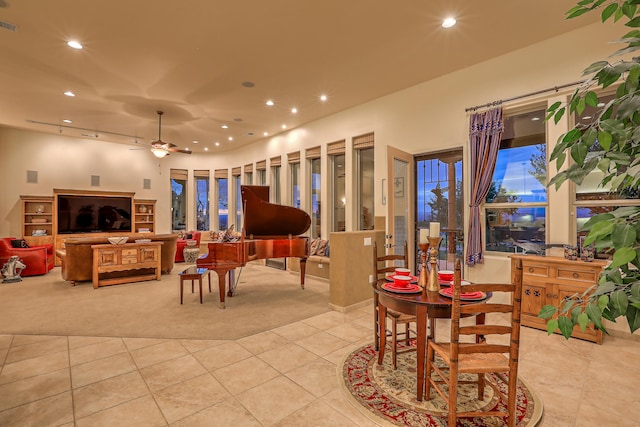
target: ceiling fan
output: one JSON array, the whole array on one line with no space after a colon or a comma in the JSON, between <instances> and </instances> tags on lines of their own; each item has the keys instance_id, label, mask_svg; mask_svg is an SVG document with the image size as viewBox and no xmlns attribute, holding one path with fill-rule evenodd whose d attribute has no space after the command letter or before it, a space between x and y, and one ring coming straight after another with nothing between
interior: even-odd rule
<instances>
[{"instance_id":1,"label":"ceiling fan","mask_svg":"<svg viewBox=\"0 0 640 427\"><path fill-rule=\"evenodd\" d=\"M166 156L171 152L178 152L187 154L191 154L191 151L187 150L180 149L174 144L167 142L161 141L161 123L163 112L161 111L157 111L159 118L159 123L158 140L151 142L151 151L156 157L161 158Z\"/></svg>"}]
</instances>

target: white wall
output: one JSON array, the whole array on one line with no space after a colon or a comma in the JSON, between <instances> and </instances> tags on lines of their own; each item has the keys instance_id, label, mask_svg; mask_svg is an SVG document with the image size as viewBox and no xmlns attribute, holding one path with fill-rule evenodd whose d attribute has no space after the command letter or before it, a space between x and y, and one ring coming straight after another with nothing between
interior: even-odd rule
<instances>
[{"instance_id":1,"label":"white wall","mask_svg":"<svg viewBox=\"0 0 640 427\"><path fill-rule=\"evenodd\" d=\"M159 161L146 150L132 151L130 146L67 138L63 135L50 135L0 128L0 144L3 153L0 162L0 177L2 184L0 199L0 236L21 235L19 194L51 195L53 188L64 188L113 191L134 191L137 198L158 199L158 233L170 232L170 200L169 168L212 170L236 167L282 155L282 185L284 200L288 200L287 153L300 150L303 163L301 168L302 200L306 200L306 168L304 164L304 149L343 139L350 142L352 137L370 132L375 132L376 159L375 164L375 216L385 215L385 207L381 203L381 180L386 177L386 146L390 145L413 154L464 146L466 155L468 116L464 108L580 80L582 69L593 62L607 57L615 48L609 43L625 32L610 25L596 24L424 83L333 115L230 153L196 155L172 155ZM494 279L508 280L508 261L505 257L487 256L486 264L470 269L467 276L473 280ZM558 204L550 209L550 227L569 233L569 208L566 195L549 197L558 200ZM38 184L26 184L26 170L38 171ZM564 122L560 128L549 128L550 145L566 126ZM102 185L98 188L90 186L90 175L100 175ZM328 209L323 209L323 235L328 235ZM329 195L325 184L322 189L323 206L328 206ZM143 178L151 178L151 190L142 190ZM352 186L347 185L347 200L354 200ZM191 212L189 227L194 227L194 216ZM468 169L464 180L468 190ZM352 162L347 162L347 168L352 168Z\"/></svg>"}]
</instances>

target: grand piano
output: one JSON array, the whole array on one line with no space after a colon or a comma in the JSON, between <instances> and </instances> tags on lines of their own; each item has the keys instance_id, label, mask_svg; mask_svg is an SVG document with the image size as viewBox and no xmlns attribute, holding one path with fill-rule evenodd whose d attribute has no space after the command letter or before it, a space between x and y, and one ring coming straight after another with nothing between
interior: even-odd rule
<instances>
[{"instance_id":1,"label":"grand piano","mask_svg":"<svg viewBox=\"0 0 640 427\"><path fill-rule=\"evenodd\" d=\"M301 288L304 289L305 273L309 247L307 237L300 235L306 232L311 224L310 216L305 212L294 207L275 204L269 202L269 186L254 186L242 185L241 190L242 203L244 214L244 225L240 241L234 242L208 242L208 253L197 260L197 267L216 271L218 278L220 301L220 308L225 308L225 294L231 297L234 291L234 274L235 268L244 266L247 262L260 259L291 257L300 257L300 278ZM227 274L229 284L228 291L225 290Z\"/></svg>"}]
</instances>

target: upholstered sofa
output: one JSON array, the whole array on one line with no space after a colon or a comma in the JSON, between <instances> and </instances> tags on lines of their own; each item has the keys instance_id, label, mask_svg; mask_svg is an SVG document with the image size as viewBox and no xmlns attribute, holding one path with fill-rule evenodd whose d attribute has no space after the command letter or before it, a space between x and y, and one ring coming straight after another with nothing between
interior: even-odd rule
<instances>
[{"instance_id":1,"label":"upholstered sofa","mask_svg":"<svg viewBox=\"0 0 640 427\"><path fill-rule=\"evenodd\" d=\"M11 241L21 241L13 237L0 238L0 267L6 263L11 256L17 256L27 267L22 270L20 275L23 277L45 274L54 267L53 245L50 244L46 245L26 247L14 247Z\"/></svg>"},{"instance_id":2,"label":"upholstered sofa","mask_svg":"<svg viewBox=\"0 0 640 427\"><path fill-rule=\"evenodd\" d=\"M106 237L88 237L86 238L69 238L65 240L65 247L56 251L56 254L62 259L61 270L63 279L70 282L73 286L77 281L92 281L93 253L91 246L92 245L109 243ZM137 239L149 239L164 242L161 246L161 270L163 274L169 273L173 268L176 249L177 234L139 234L133 233L128 235L130 241Z\"/></svg>"},{"instance_id":3,"label":"upholstered sofa","mask_svg":"<svg viewBox=\"0 0 640 427\"><path fill-rule=\"evenodd\" d=\"M306 263L305 275L307 275L329 280L330 276L330 246L328 240L314 239L310 241L309 256ZM300 263L298 258L289 258L289 267L292 272L300 272Z\"/></svg>"},{"instance_id":4,"label":"upholstered sofa","mask_svg":"<svg viewBox=\"0 0 640 427\"><path fill-rule=\"evenodd\" d=\"M186 233L182 236L179 236L177 241L176 248L175 261L176 263L185 261L183 253L183 249L187 246L187 240L196 240L196 247L200 247L201 237L201 231L191 231Z\"/></svg>"}]
</instances>

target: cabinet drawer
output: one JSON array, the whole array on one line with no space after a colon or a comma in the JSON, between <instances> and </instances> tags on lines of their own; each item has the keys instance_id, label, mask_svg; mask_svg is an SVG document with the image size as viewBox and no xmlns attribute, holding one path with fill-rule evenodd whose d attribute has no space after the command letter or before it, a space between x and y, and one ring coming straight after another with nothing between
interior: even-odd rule
<instances>
[{"instance_id":1,"label":"cabinet drawer","mask_svg":"<svg viewBox=\"0 0 640 427\"><path fill-rule=\"evenodd\" d=\"M136 257L137 259L137 251L139 251L135 248L131 248L129 249L123 249L122 252L122 256L123 258L127 257Z\"/></svg>"},{"instance_id":2,"label":"cabinet drawer","mask_svg":"<svg viewBox=\"0 0 640 427\"><path fill-rule=\"evenodd\" d=\"M124 254L123 253L121 264L126 265L130 264L134 264L138 262L137 255L131 256L124 256Z\"/></svg>"},{"instance_id":3,"label":"cabinet drawer","mask_svg":"<svg viewBox=\"0 0 640 427\"><path fill-rule=\"evenodd\" d=\"M598 279L599 271L589 270L584 270L574 269L562 267L558 267L556 275L557 278L567 280L587 283L592 284L596 283Z\"/></svg>"},{"instance_id":4,"label":"cabinet drawer","mask_svg":"<svg viewBox=\"0 0 640 427\"><path fill-rule=\"evenodd\" d=\"M540 277L549 277L549 266L545 265L533 264L523 264L523 276Z\"/></svg>"}]
</instances>

